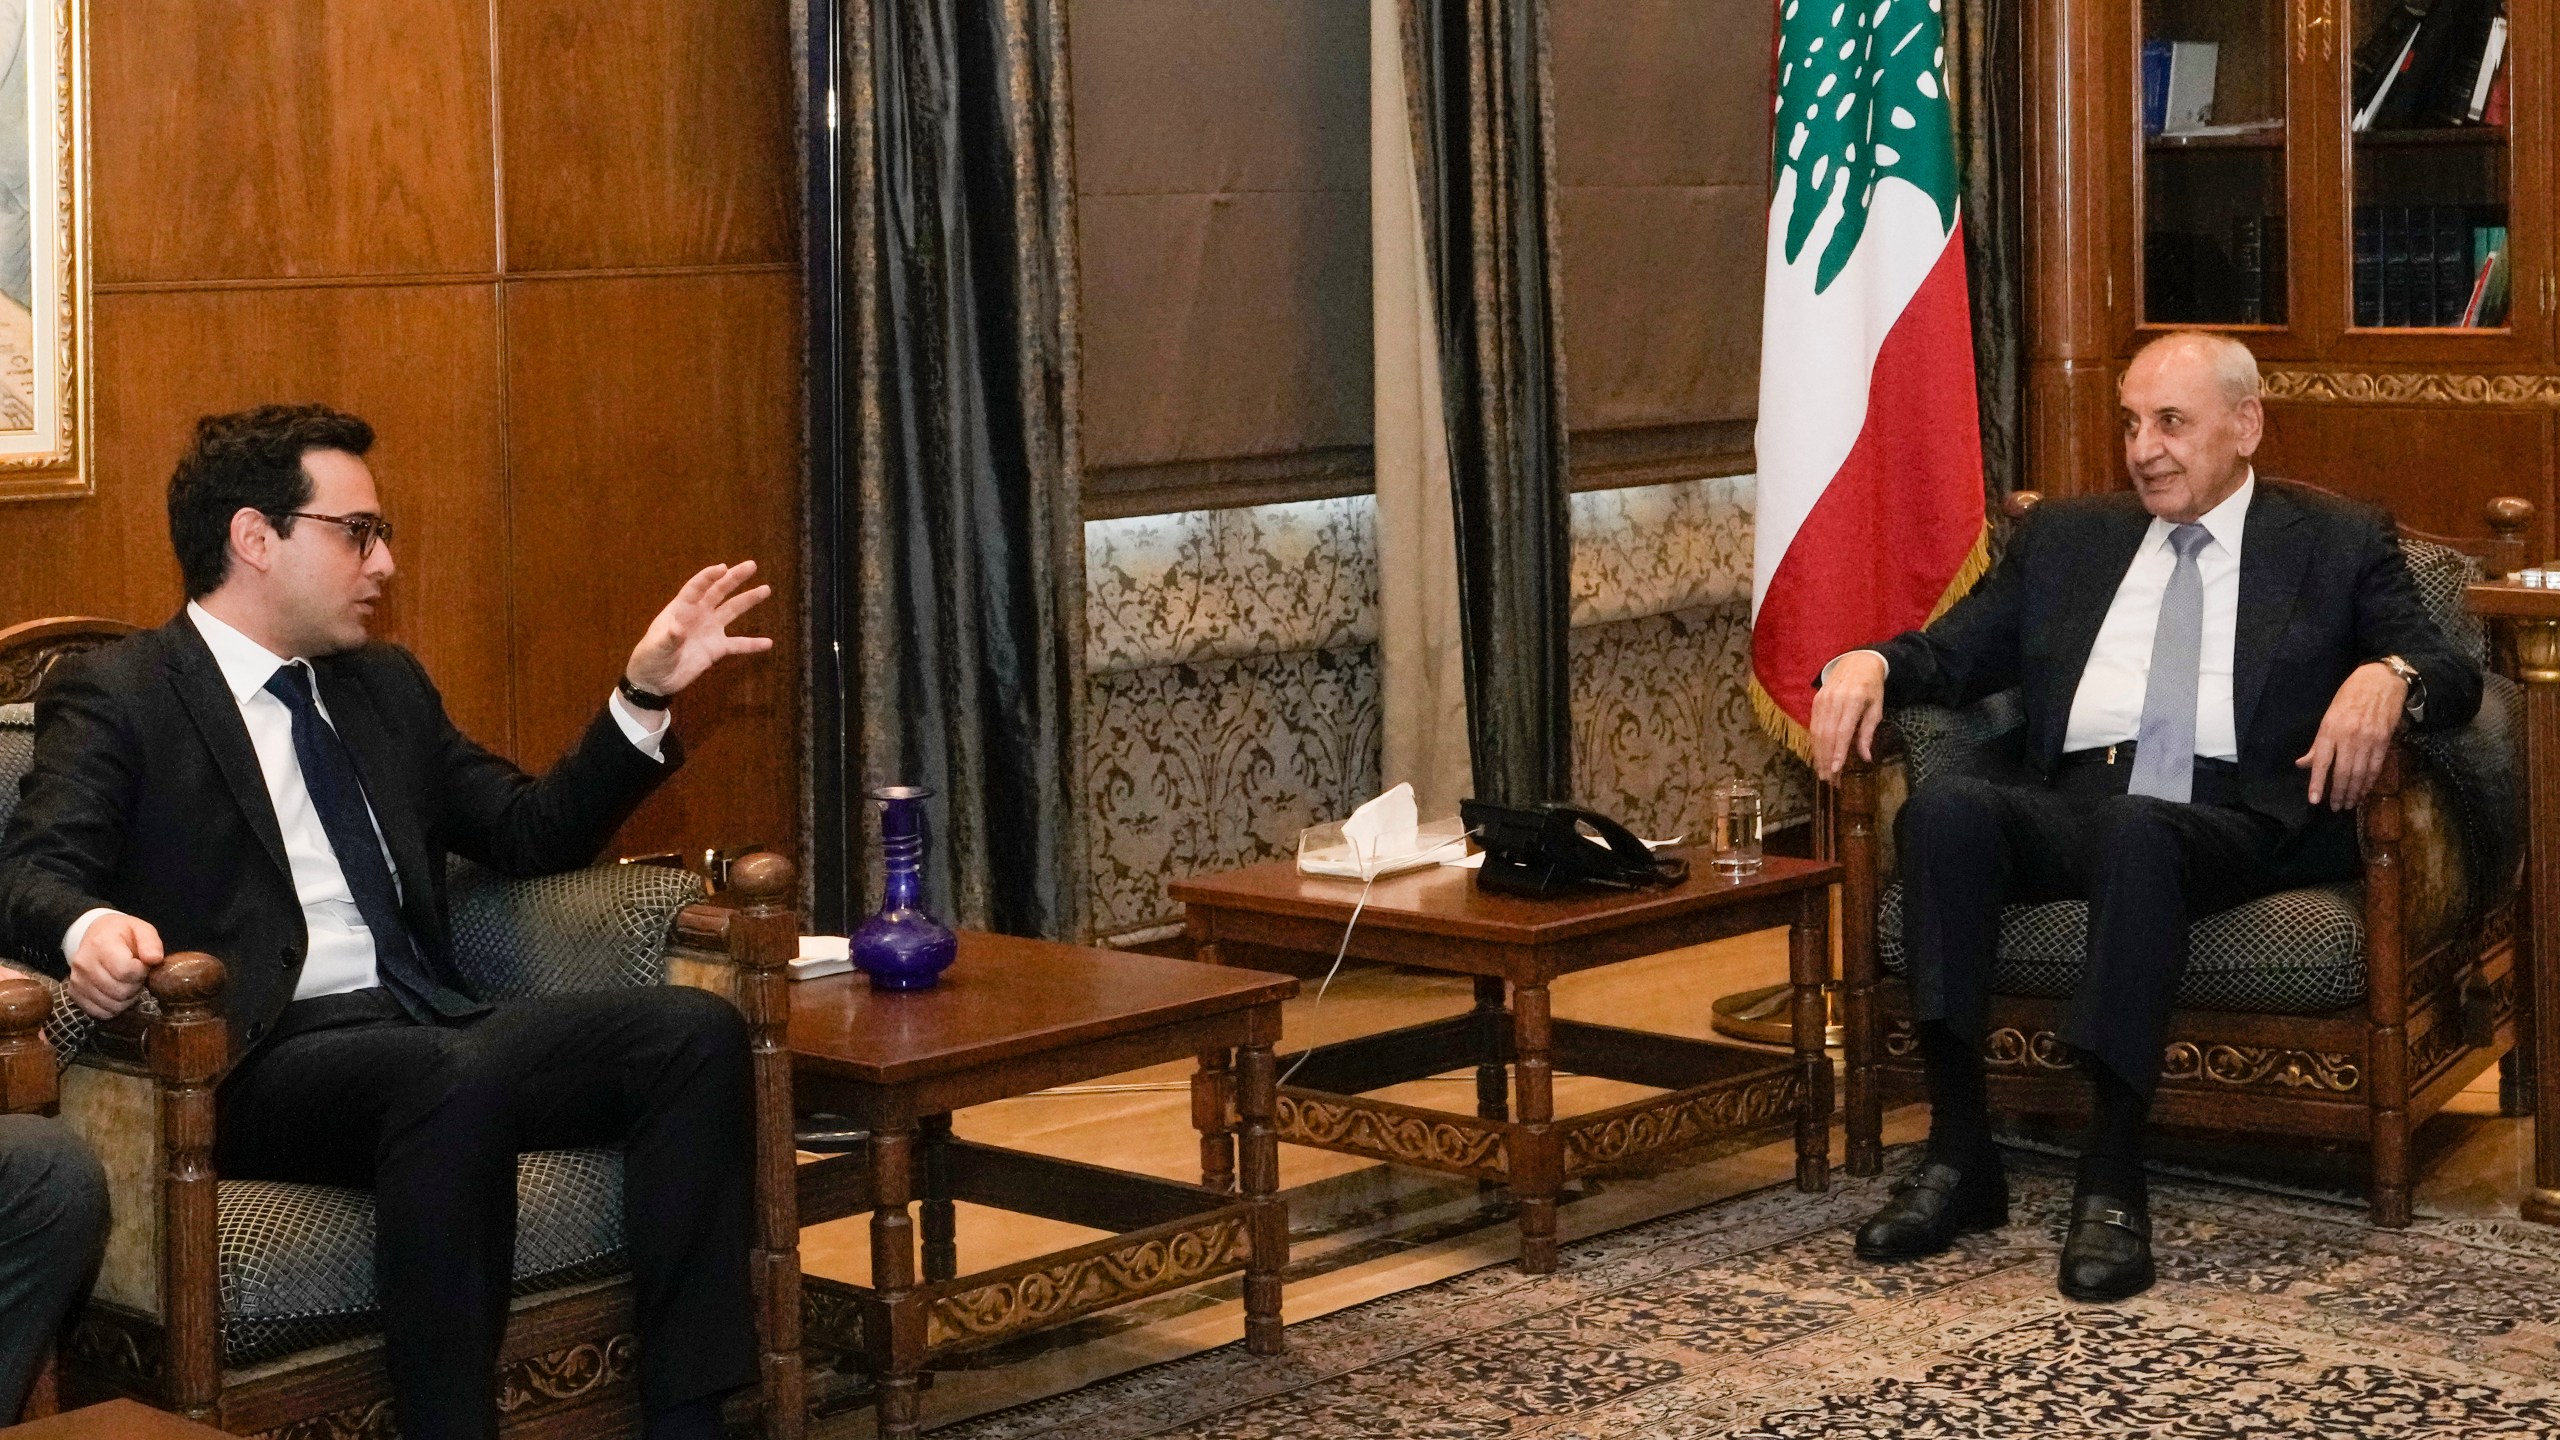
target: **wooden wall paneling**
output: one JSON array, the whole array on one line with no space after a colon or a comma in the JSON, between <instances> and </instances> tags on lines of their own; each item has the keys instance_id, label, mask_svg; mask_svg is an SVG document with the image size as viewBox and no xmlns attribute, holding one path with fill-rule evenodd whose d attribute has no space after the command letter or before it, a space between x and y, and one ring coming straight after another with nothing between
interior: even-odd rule
<instances>
[{"instance_id":1,"label":"wooden wall paneling","mask_svg":"<svg viewBox=\"0 0 2560 1440\"><path fill-rule=\"evenodd\" d=\"M2262 473L2307 481L2388 507L2407 526L2439 534L2484 536L2483 507L2489 499L2512 494L2533 500L2537 511L2529 554L2540 556L2555 553L2553 453L2555 414L2552 410L2269 403L2266 438L2257 458Z\"/></svg>"},{"instance_id":2,"label":"wooden wall paneling","mask_svg":"<svg viewBox=\"0 0 2560 1440\"><path fill-rule=\"evenodd\" d=\"M412 0L392 6L363 0L261 0L257 3L138 0L88 7L94 274L100 284L246 278L488 272L495 266L488 77L489 0Z\"/></svg>"},{"instance_id":3,"label":"wooden wall paneling","mask_svg":"<svg viewBox=\"0 0 2560 1440\"><path fill-rule=\"evenodd\" d=\"M166 620L184 599L166 527L166 482L199 416L271 401L321 401L361 414L377 428L374 466L386 511L397 527L396 572L376 633L413 648L442 688L455 723L496 749L508 747L506 509L499 430L494 288L480 285L309 288L99 296L97 303L97 495L84 502L0 507L0 553L41 558L34 564L0 566L0 621L58 613L98 613L148 626Z\"/></svg>"},{"instance_id":4,"label":"wooden wall paneling","mask_svg":"<svg viewBox=\"0 0 2560 1440\"><path fill-rule=\"evenodd\" d=\"M2029 335L2026 481L2059 494L2103 485L2109 471L2093 462L2093 436L2074 423L2089 413L2113 414L2112 375L2105 364L2119 345L2119 324L2129 329L2136 284L2129 266L2119 259L2119 232L2131 234L2131 172L2121 135L2076 122L2079 114L2105 104L2115 92L2107 74L2121 45L2122 7L2111 0L2029 0L2021 9L2021 64L2027 78L2022 134L2025 174L2023 264L2032 281L2024 292Z\"/></svg>"},{"instance_id":5,"label":"wooden wall paneling","mask_svg":"<svg viewBox=\"0 0 2560 1440\"><path fill-rule=\"evenodd\" d=\"M511 556L520 758L545 766L592 720L647 622L686 577L706 564L752 558L777 592L740 630L776 638L772 653L726 664L679 699L675 715L691 753L687 768L625 827L621 852L761 842L794 846L801 765L797 744L800 424L798 279L793 273L754 273L516 281L506 285L508 456L515 512Z\"/></svg>"},{"instance_id":6,"label":"wooden wall paneling","mask_svg":"<svg viewBox=\"0 0 2560 1440\"><path fill-rule=\"evenodd\" d=\"M788 8L767 0L509 0L496 6L509 272L788 262L796 255L796 168Z\"/></svg>"}]
</instances>

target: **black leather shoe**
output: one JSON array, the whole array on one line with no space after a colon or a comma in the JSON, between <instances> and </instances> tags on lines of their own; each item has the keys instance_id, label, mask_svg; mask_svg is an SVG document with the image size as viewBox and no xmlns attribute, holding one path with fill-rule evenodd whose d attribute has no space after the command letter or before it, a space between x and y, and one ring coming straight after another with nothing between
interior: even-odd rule
<instances>
[{"instance_id":1,"label":"black leather shoe","mask_svg":"<svg viewBox=\"0 0 2560 1440\"><path fill-rule=\"evenodd\" d=\"M2003 1167L1995 1157L1964 1167L1930 1161L1897 1187L1891 1199L1855 1234L1855 1252L1861 1258L1871 1260L1913 1259L1937 1254L1949 1249L1958 1235L1995 1229L2008 1223L2008 1198Z\"/></svg>"},{"instance_id":2,"label":"black leather shoe","mask_svg":"<svg viewBox=\"0 0 2560 1440\"><path fill-rule=\"evenodd\" d=\"M2100 1193L2086 1193L2075 1198L2072 1221L2060 1258L2058 1285L2062 1295L2080 1302L2103 1303L2125 1300L2148 1289L2155 1281L2147 1207L2142 1201L2126 1201Z\"/></svg>"}]
</instances>

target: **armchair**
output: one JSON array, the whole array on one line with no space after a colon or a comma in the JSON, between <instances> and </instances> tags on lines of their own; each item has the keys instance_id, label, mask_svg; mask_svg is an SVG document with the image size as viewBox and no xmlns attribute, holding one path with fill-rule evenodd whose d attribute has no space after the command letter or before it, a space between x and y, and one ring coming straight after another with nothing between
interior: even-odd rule
<instances>
[{"instance_id":1,"label":"armchair","mask_svg":"<svg viewBox=\"0 0 2560 1440\"><path fill-rule=\"evenodd\" d=\"M146 1001L118 1021L98 1026L56 993L45 1029L60 1062L60 1115L83 1135L107 1166L115 1212L99 1281L60 1356L64 1394L81 1402L124 1394L234 1432L294 1440L351 1440L394 1432L373 1292L371 1196L335 1187L221 1180L213 1166L217 1078L230 1056L218 958L181 953L153 972ZM803 1416L795 1158L790 1097L787 963L798 947L790 863L767 853L736 862L730 892L706 902L701 879L679 869L613 864L517 881L457 861L448 879L457 961L478 990L494 998L626 985L685 983L728 996L749 1021L756 1091L756 1251L764 1435L798 1436ZM499 1404L508 1432L628 1434L638 1420L630 1283L621 1255L620 1156L606 1149L529 1153L520 1160L515 1304L500 1357ZM0 824L5 824L31 753L32 707L0 703ZM6 682L43 673L9 645L18 636L59 650L68 621L0 630L0 702L18 699ZM14 1105L27 1067L9 1032L0 1034L0 1082ZM95 644L115 631L90 626L73 642ZM14 1004L0 1002L0 1026L18 1016Z\"/></svg>"},{"instance_id":2,"label":"armchair","mask_svg":"<svg viewBox=\"0 0 2560 1440\"><path fill-rule=\"evenodd\" d=\"M2509 1061L2502 1100L2512 1113L2522 1105L2512 1054L2529 1040L2518 998L2517 906L2523 847L2519 794L2520 694L2511 677L2491 671L2479 716L2464 730L2403 737L2358 815L2363 871L2352 883L2280 892L2198 921L2191 929L2191 962L2180 984L2154 1116L2170 1125L2365 1143L2371 1148L2369 1205L2374 1224L2395 1228L2410 1222L2409 1134L2495 1061ZM1880 730L1873 764L1852 760L1834 794L1841 861L1848 1169L1862 1175L1880 1169L1883 1100L1919 1096L1920 1069L1903 964L1892 821L1913 787L1942 772L1993 775L2015 763L2025 717L2013 691L1965 707L1899 706ZM2058 1115L2083 1108L2086 1090L2058 1033L2085 956L2087 906L2078 901L2007 907L1999 936L1985 1056L1994 1107ZM2487 664L2488 637L2461 604L2462 585L2519 564L2532 505L2504 498L2487 507L2492 540L2467 542L2402 530L2402 545L2427 607L2447 634ZM2027 491L2010 499L2017 519L2040 498Z\"/></svg>"},{"instance_id":3,"label":"armchair","mask_svg":"<svg viewBox=\"0 0 2560 1440\"><path fill-rule=\"evenodd\" d=\"M41 1033L51 1007L51 993L40 981L0 969L0 1114L37 1113L54 1107L58 1093L53 1052ZM26 1398L20 1418L29 1421L55 1414L58 1400L56 1363L49 1356L43 1363Z\"/></svg>"}]
</instances>

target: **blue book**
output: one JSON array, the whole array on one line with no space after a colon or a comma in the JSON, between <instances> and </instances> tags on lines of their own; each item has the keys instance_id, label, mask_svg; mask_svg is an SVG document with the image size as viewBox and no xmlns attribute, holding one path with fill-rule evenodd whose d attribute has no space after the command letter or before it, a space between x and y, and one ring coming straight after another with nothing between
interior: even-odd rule
<instances>
[{"instance_id":1,"label":"blue book","mask_svg":"<svg viewBox=\"0 0 2560 1440\"><path fill-rule=\"evenodd\" d=\"M2147 40L2143 43L2141 59L2143 133L2147 136L2159 136L2165 127L2173 42L2165 40Z\"/></svg>"}]
</instances>

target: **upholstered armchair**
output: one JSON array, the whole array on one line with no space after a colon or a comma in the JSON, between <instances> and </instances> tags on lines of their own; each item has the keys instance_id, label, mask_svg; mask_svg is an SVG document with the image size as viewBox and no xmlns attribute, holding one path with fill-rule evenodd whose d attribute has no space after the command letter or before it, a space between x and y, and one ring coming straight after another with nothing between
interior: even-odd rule
<instances>
[{"instance_id":1,"label":"upholstered armchair","mask_svg":"<svg viewBox=\"0 0 2560 1440\"><path fill-rule=\"evenodd\" d=\"M2365 1143L2370 1147L2370 1214L2378 1226L2410 1222L2410 1131L2524 1039L2516 932L2522 854L2520 693L2510 677L2491 670L2479 716L2462 730L2404 737L2358 814L2363 872L2354 883L2280 892L2198 921L2176 1003L2154 1119L2168 1125ZM2014 691L1963 708L1899 706L1880 730L1873 765L1853 760L1835 791L1838 843L1845 870L1843 959L1848 1163L1853 1174L1878 1171L1884 1099L1918 1097L1920 1072L1903 971L1900 890L1893 839L1895 814L1912 789L1943 773L1996 777L2019 764L2025 714ZM2080 902L2009 906L1999 935L1986 1059L1995 1109L2062 1115L2085 1105L2085 1086L2057 1033L2085 958L2087 906ZM2487 633L2462 607L2462 586L2519 565L2532 506L2507 498L2489 505L2490 541L2459 541L2402 531L2402 546L2426 605L2447 634L2486 665L2492 658ZM2522 1104L2512 1059L2502 1097L2511 1110ZM2012 519L2036 503L2031 492L2011 499Z\"/></svg>"},{"instance_id":2,"label":"upholstered armchair","mask_svg":"<svg viewBox=\"0 0 2560 1440\"><path fill-rule=\"evenodd\" d=\"M61 1356L63 1393L73 1402L125 1394L238 1433L351 1440L393 1431L374 1289L372 1197L361 1190L222 1179L213 1166L217 1079L230 1055L218 958L174 955L153 973L147 1000L120 1020L97 1026L56 992L45 1029L60 1070L59 1112L100 1154L110 1178L114 1214L101 1277ZM448 878L457 961L477 990L490 999L661 983L694 985L731 997L750 1023L756 1084L756 1254L766 1435L798 1435L802 1418L796 1206L784 967L798 947L789 862L763 853L734 862L731 890L706 901L701 879L680 869L626 863L519 881L457 861ZM500 1357L499 1402L508 1431L611 1436L636 1428L635 1349L622 1237L619 1154L608 1149L530 1153L520 1160L515 1307ZM32 707L0 703L0 824L6 824L31 754ZM32 1081L0 1033L0 1072L11 1104ZM0 1025L18 1013L0 978ZM9 637L0 631L0 676L10 672Z\"/></svg>"}]
</instances>

